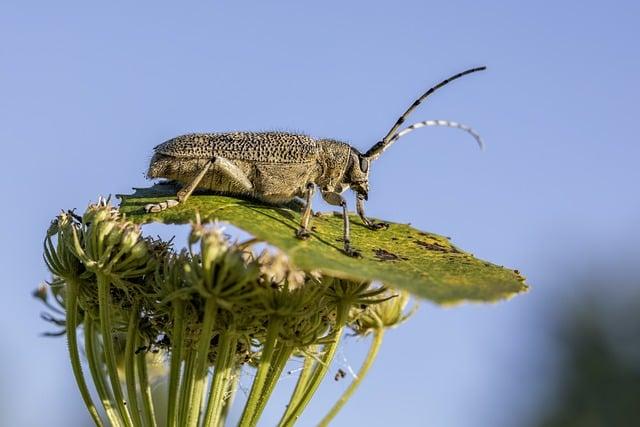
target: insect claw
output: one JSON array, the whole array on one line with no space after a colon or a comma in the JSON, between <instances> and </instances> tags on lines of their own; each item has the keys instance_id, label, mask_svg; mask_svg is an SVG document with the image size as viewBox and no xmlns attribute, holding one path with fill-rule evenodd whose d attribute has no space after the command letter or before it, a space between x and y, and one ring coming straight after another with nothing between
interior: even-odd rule
<instances>
[{"instance_id":1,"label":"insect claw","mask_svg":"<svg viewBox=\"0 0 640 427\"><path fill-rule=\"evenodd\" d=\"M298 239L305 240L309 238L310 236L310 234L308 230L302 229L300 229L296 231L296 236Z\"/></svg>"},{"instance_id":2,"label":"insect claw","mask_svg":"<svg viewBox=\"0 0 640 427\"><path fill-rule=\"evenodd\" d=\"M385 229L385 230L389 228L389 224L384 222L369 222L371 223L367 224L367 227L371 230L377 231L378 230Z\"/></svg>"},{"instance_id":3,"label":"insect claw","mask_svg":"<svg viewBox=\"0 0 640 427\"><path fill-rule=\"evenodd\" d=\"M348 244L350 243L345 243L344 249L344 253L349 256L355 258L362 258L361 252L353 248Z\"/></svg>"}]
</instances>

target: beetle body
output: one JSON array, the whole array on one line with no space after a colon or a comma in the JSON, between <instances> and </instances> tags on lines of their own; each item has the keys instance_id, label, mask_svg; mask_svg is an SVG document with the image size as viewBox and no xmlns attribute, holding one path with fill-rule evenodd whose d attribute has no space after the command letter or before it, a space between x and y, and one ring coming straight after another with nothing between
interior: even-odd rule
<instances>
[{"instance_id":1,"label":"beetle body","mask_svg":"<svg viewBox=\"0 0 640 427\"><path fill-rule=\"evenodd\" d=\"M184 184L177 194L177 199L144 206L148 212L158 212L184 202L196 188L209 190L224 194L249 197L273 204L279 204L303 197L305 202L297 237L306 239L310 235L308 228L311 215L311 201L316 187L320 189L323 198L328 204L342 207L344 252L352 256L359 254L350 245L349 219L346 201L341 193L350 188L356 195L356 210L364 225L373 230L385 228L387 224L373 222L366 217L364 211L364 201L368 199L370 162L377 159L384 151L401 137L418 128L428 126L447 126L461 129L471 134L482 147L480 137L470 128L455 122L440 120L430 120L417 123L400 130L407 116L426 98L437 89L462 76L485 69L481 67L468 70L450 77L430 89L414 102L396 122L384 138L377 142L364 154L348 144L334 139L315 139L305 135L283 132L247 132L201 133L188 134L176 137L156 146L147 174L148 178L165 178Z\"/></svg>"},{"instance_id":2,"label":"beetle body","mask_svg":"<svg viewBox=\"0 0 640 427\"><path fill-rule=\"evenodd\" d=\"M369 174L359 170L361 154L344 142L325 139L314 139L305 135L282 132L231 132L227 133L212 133L190 134L179 136L155 147L147 175L150 178L167 178L186 185L192 182L208 161L215 159L225 159L228 163L214 163L201 180L197 187L225 194L251 197L271 204L280 204L305 195L308 184L314 183L324 191L342 193L355 181L362 184L367 182ZM245 177L250 186L229 178L225 170L230 165Z\"/></svg>"}]
</instances>

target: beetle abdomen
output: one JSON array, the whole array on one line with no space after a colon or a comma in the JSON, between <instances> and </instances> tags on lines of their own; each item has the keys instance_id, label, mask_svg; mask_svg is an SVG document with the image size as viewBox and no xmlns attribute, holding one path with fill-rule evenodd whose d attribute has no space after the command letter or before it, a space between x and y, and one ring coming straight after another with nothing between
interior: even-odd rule
<instances>
[{"instance_id":1,"label":"beetle abdomen","mask_svg":"<svg viewBox=\"0 0 640 427\"><path fill-rule=\"evenodd\" d=\"M299 163L311 161L317 157L318 145L316 141L310 137L305 135L282 132L232 132L228 133L204 133L181 135L155 147L156 153L177 158L210 158L218 156L231 160L244 160L254 162L277 163Z\"/></svg>"}]
</instances>

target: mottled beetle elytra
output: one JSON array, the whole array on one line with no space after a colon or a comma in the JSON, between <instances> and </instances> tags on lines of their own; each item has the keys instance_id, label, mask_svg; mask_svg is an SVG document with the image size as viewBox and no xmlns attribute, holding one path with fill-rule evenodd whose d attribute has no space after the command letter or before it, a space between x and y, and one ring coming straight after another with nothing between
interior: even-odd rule
<instances>
[{"instance_id":1,"label":"mottled beetle elytra","mask_svg":"<svg viewBox=\"0 0 640 427\"><path fill-rule=\"evenodd\" d=\"M305 203L297 237L303 239L309 237L309 225L311 214L311 201L316 187L320 188L322 197L328 204L342 207L344 252L353 257L359 253L351 246L347 202L341 194L349 188L355 193L357 214L369 229L376 230L388 227L385 223L374 222L367 218L364 211L364 201L368 200L370 163L380 157L382 153L400 138L418 128L432 126L443 126L461 129L472 135L482 149L482 140L474 130L467 126L456 122L444 120L430 120L419 122L400 130L405 120L429 95L450 82L468 74L483 70L487 67L476 67L457 74L444 80L424 93L403 113L384 137L364 153L344 142L332 139L315 139L306 135L283 132L252 132L196 133L178 136L155 147L147 174L148 178L164 178L176 181L184 186L177 192L177 199L144 206L147 212L158 212L186 201L196 188L211 190L221 194L249 197L271 204L282 204L302 197Z\"/></svg>"}]
</instances>

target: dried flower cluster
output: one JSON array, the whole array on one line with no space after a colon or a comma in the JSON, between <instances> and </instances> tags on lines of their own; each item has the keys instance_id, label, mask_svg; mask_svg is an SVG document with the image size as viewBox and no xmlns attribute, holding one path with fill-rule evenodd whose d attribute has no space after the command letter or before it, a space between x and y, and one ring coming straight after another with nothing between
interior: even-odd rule
<instances>
[{"instance_id":1,"label":"dried flower cluster","mask_svg":"<svg viewBox=\"0 0 640 427\"><path fill-rule=\"evenodd\" d=\"M383 287L300 271L292 267L284 256L265 251L256 256L247 245L231 243L217 228L193 224L187 249L176 252L170 243L142 236L140 227L124 218L107 202L102 200L88 208L82 217L70 212L59 214L48 230L44 246L45 261L53 276L50 292L62 309L63 319L52 321L64 326L68 338L70 359L81 394L96 425L133 426L155 426L161 418L170 426L218 426L224 424L236 390L241 368L255 369L255 375L239 423L240 427L256 425L288 361L295 357L304 359L304 366L279 425L294 425L326 374L346 326L363 335L388 328L403 321L407 294L396 295ZM168 398L166 408L154 407L148 370L153 356L161 356L168 369ZM82 346L100 405L95 404L82 368L80 354ZM45 289L35 294L54 310Z\"/></svg>"}]
</instances>

